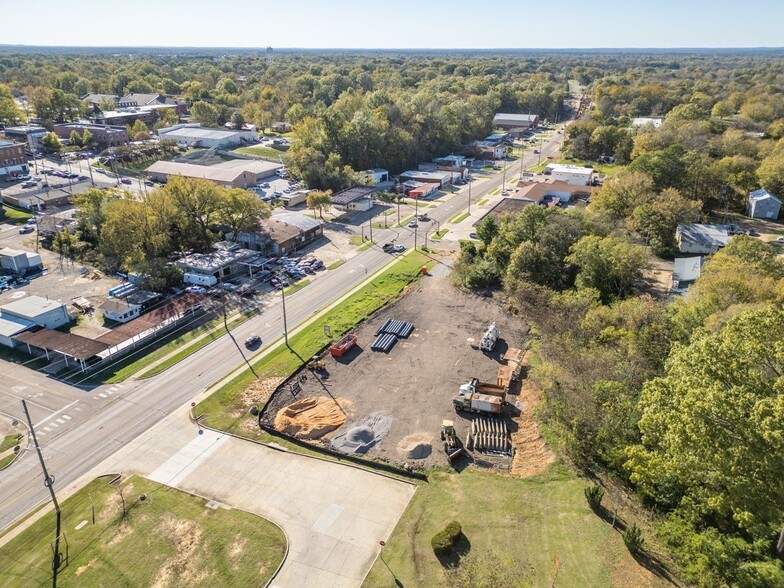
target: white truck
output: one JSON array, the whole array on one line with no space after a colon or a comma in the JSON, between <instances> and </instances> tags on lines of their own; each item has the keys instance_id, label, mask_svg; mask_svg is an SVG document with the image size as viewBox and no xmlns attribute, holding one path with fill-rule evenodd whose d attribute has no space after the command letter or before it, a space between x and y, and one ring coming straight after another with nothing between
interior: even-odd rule
<instances>
[{"instance_id":1,"label":"white truck","mask_svg":"<svg viewBox=\"0 0 784 588\"><path fill-rule=\"evenodd\" d=\"M489 352L493 350L500 335L500 332L493 322L487 329L483 335L479 345L479 349L483 351Z\"/></svg>"},{"instance_id":2,"label":"white truck","mask_svg":"<svg viewBox=\"0 0 784 588\"><path fill-rule=\"evenodd\" d=\"M460 386L458 394L453 399L453 405L457 411L469 411L479 413L500 414L504 411L506 391L503 386L481 382L474 377L471 381Z\"/></svg>"}]
</instances>

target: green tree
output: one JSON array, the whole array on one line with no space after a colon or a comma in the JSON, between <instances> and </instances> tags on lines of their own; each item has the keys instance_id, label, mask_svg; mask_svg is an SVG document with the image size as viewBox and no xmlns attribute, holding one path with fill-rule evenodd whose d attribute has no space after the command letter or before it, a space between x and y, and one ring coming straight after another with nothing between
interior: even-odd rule
<instances>
[{"instance_id":1,"label":"green tree","mask_svg":"<svg viewBox=\"0 0 784 588\"><path fill-rule=\"evenodd\" d=\"M239 130L243 128L246 122L244 117L240 111L237 111L232 114L231 121L232 127Z\"/></svg>"},{"instance_id":2,"label":"green tree","mask_svg":"<svg viewBox=\"0 0 784 588\"><path fill-rule=\"evenodd\" d=\"M75 130L73 130L70 135L69 140L70 145L77 148L82 146L82 136Z\"/></svg>"},{"instance_id":3,"label":"green tree","mask_svg":"<svg viewBox=\"0 0 784 588\"><path fill-rule=\"evenodd\" d=\"M233 188L226 191L225 202L220 209L219 220L233 235L235 241L240 232L251 232L258 231L260 221L270 217L271 213L270 207L261 201L256 194L243 189Z\"/></svg>"},{"instance_id":4,"label":"green tree","mask_svg":"<svg viewBox=\"0 0 784 588\"><path fill-rule=\"evenodd\" d=\"M88 129L84 129L81 139L81 145L85 148L89 148L93 147L95 143L93 134Z\"/></svg>"},{"instance_id":5,"label":"green tree","mask_svg":"<svg viewBox=\"0 0 784 588\"><path fill-rule=\"evenodd\" d=\"M330 190L325 191L313 190L308 193L306 203L307 207L314 210L314 217L317 209L319 213L319 215L323 220L323 212L324 208L329 208L332 204L332 191Z\"/></svg>"},{"instance_id":6,"label":"green tree","mask_svg":"<svg viewBox=\"0 0 784 588\"><path fill-rule=\"evenodd\" d=\"M191 108L191 114L193 119L206 127L217 127L219 114L217 109L209 103L202 101L196 101Z\"/></svg>"},{"instance_id":7,"label":"green tree","mask_svg":"<svg viewBox=\"0 0 784 588\"><path fill-rule=\"evenodd\" d=\"M485 246L489 246L498 233L499 227L496 219L492 216L488 216L481 222L479 224L476 231L478 239L483 242Z\"/></svg>"},{"instance_id":8,"label":"green tree","mask_svg":"<svg viewBox=\"0 0 784 588\"><path fill-rule=\"evenodd\" d=\"M772 307L746 313L733 319L717 333L700 333L687 345L674 348L668 360L666 375L646 384L640 403L642 414L639 424L643 443L630 449L628 465L632 480L643 494L668 507L677 506L687 514L702 520L744 531L754 538L769 538L779 530L784 513L784 487L780 482L784 473L784 454L780 451L784 426L784 350L780 343L784 338L784 311Z\"/></svg>"},{"instance_id":9,"label":"green tree","mask_svg":"<svg viewBox=\"0 0 784 588\"><path fill-rule=\"evenodd\" d=\"M638 171L646 174L651 177L657 190L661 190L668 187L680 188L686 178L687 168L684 159L686 152L680 145L672 145L664 149L652 151L643 154L638 157L627 168L632 171Z\"/></svg>"},{"instance_id":10,"label":"green tree","mask_svg":"<svg viewBox=\"0 0 784 588\"><path fill-rule=\"evenodd\" d=\"M655 195L654 185L652 180L646 173L624 170L607 180L599 191L592 198L590 210L606 214L612 219L619 220L631 215L635 208L650 201Z\"/></svg>"},{"instance_id":11,"label":"green tree","mask_svg":"<svg viewBox=\"0 0 784 588\"><path fill-rule=\"evenodd\" d=\"M784 196L784 148L764 159L757 170L757 175L763 187L774 195Z\"/></svg>"},{"instance_id":12,"label":"green tree","mask_svg":"<svg viewBox=\"0 0 784 588\"><path fill-rule=\"evenodd\" d=\"M41 139L41 144L47 152L53 152L58 153L63 150L64 147L55 133L50 132Z\"/></svg>"},{"instance_id":13,"label":"green tree","mask_svg":"<svg viewBox=\"0 0 784 588\"><path fill-rule=\"evenodd\" d=\"M578 288L592 288L597 290L604 301L623 298L631 294L637 281L641 279L642 274L648 263L648 257L644 248L615 237L602 237L589 235L582 238L571 247L571 252L566 261L578 267L578 273L575 282Z\"/></svg>"},{"instance_id":14,"label":"green tree","mask_svg":"<svg viewBox=\"0 0 784 588\"><path fill-rule=\"evenodd\" d=\"M0 122L4 125L14 125L21 116L11 93L9 89L6 85L0 84Z\"/></svg>"},{"instance_id":15,"label":"green tree","mask_svg":"<svg viewBox=\"0 0 784 588\"><path fill-rule=\"evenodd\" d=\"M675 237L677 226L681 224L694 222L700 209L700 203L685 198L676 190L672 188L667 188L651 200L634 209L631 219L632 227L645 237L654 254L660 257L672 257L677 253L678 249Z\"/></svg>"},{"instance_id":16,"label":"green tree","mask_svg":"<svg viewBox=\"0 0 784 588\"><path fill-rule=\"evenodd\" d=\"M723 100L718 102L712 107L711 114L714 117L722 119L732 116L735 112L733 105L729 101Z\"/></svg>"}]
</instances>

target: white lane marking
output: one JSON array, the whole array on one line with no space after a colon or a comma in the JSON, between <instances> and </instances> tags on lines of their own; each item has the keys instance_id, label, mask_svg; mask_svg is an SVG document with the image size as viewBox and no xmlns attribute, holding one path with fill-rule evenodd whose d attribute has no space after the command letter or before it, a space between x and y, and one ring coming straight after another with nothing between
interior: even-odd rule
<instances>
[{"instance_id":1,"label":"white lane marking","mask_svg":"<svg viewBox=\"0 0 784 588\"><path fill-rule=\"evenodd\" d=\"M35 425L37 427L50 419L54 418L64 412L71 407L75 406L80 400L75 400L75 401L65 406L57 411L52 413L40 421ZM77 406L75 410L80 410Z\"/></svg>"}]
</instances>

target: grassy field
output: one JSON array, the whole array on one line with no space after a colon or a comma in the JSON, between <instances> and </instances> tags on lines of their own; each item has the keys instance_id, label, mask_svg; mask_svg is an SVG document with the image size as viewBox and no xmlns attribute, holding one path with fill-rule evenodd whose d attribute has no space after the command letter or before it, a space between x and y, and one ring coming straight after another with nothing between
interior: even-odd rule
<instances>
[{"instance_id":1,"label":"grassy field","mask_svg":"<svg viewBox=\"0 0 784 588\"><path fill-rule=\"evenodd\" d=\"M328 265L326 269L329 270L335 269L339 267L344 264L346 260L344 259L339 259L334 262Z\"/></svg>"},{"instance_id":2,"label":"grassy field","mask_svg":"<svg viewBox=\"0 0 784 588\"><path fill-rule=\"evenodd\" d=\"M445 567L435 556L430 545L431 538L451 520L460 521L467 542L463 544L465 558L493 557L500 565L499 574L514 581L503 585L573 587L596 586L667 585L658 578L652 576L652 584L636 581L643 576L651 576L632 557L625 548L620 534L588 508L583 492L588 483L557 463L545 473L535 478L521 479L470 469L457 473L450 471L435 471L430 474L429 483L420 486L382 552L384 562L377 560L363 586L368 588L394 586L392 573L403 586L446 586Z\"/></svg>"},{"instance_id":3,"label":"grassy field","mask_svg":"<svg viewBox=\"0 0 784 588\"><path fill-rule=\"evenodd\" d=\"M451 218L448 222L455 224L456 224L466 219L469 215L468 211L463 211L465 212L459 213Z\"/></svg>"},{"instance_id":4,"label":"grassy field","mask_svg":"<svg viewBox=\"0 0 784 588\"><path fill-rule=\"evenodd\" d=\"M62 504L62 527L68 546L68 560L60 568L57 578L61 586L97 587L166 586L263 586L276 569L285 553L285 536L275 525L259 517L235 510L207 508L205 500L141 478L130 478L121 485L127 513L124 518L119 493L107 483L110 477L97 478ZM49 513L0 550L0 585L7 587L47 586L52 584L52 542L54 533L54 513ZM94 525L91 503L95 505ZM62 541L60 552L66 552ZM138 499L146 493L146 501Z\"/></svg>"},{"instance_id":5,"label":"grassy field","mask_svg":"<svg viewBox=\"0 0 784 588\"><path fill-rule=\"evenodd\" d=\"M17 225L25 224L32 216L31 214L22 210L11 207L7 205L2 205L2 207L5 211L5 215L1 222Z\"/></svg>"},{"instance_id":6,"label":"grassy field","mask_svg":"<svg viewBox=\"0 0 784 588\"><path fill-rule=\"evenodd\" d=\"M281 157L285 161L287 156L285 152L277 150L273 148L261 145L247 147L243 147L233 150L238 153L272 160L276 162L280 161Z\"/></svg>"},{"instance_id":7,"label":"grassy field","mask_svg":"<svg viewBox=\"0 0 784 588\"><path fill-rule=\"evenodd\" d=\"M290 349L281 342L267 356L252 362L259 380L289 376L301 366L305 358L310 358L335 338L324 333L324 326L328 325L333 335L341 334L349 330L394 299L408 283L417 277L422 266L431 260L426 255L416 252L405 256L375 277L372 281L302 331L289 338ZM252 401L242 393L257 379L249 369L240 374L195 407L197 414L205 414L207 425L226 431L257 437L261 434L256 427L244 427L245 421L254 419L247 412Z\"/></svg>"}]
</instances>

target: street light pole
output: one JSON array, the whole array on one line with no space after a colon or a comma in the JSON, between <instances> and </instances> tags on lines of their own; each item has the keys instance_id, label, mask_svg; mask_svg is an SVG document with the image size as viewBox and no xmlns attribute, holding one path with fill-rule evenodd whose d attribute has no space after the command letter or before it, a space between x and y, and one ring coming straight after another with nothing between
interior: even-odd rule
<instances>
[{"instance_id":1,"label":"street light pole","mask_svg":"<svg viewBox=\"0 0 784 588\"><path fill-rule=\"evenodd\" d=\"M506 170L506 165L505 165L507 157L507 150L506 146L504 146L503 169L502 191L502 195L506 190L505 182Z\"/></svg>"},{"instance_id":2,"label":"street light pole","mask_svg":"<svg viewBox=\"0 0 784 588\"><path fill-rule=\"evenodd\" d=\"M285 302L285 287L281 287L282 301L282 309L284 332L284 336L285 346L289 347L287 326L287 322Z\"/></svg>"}]
</instances>

